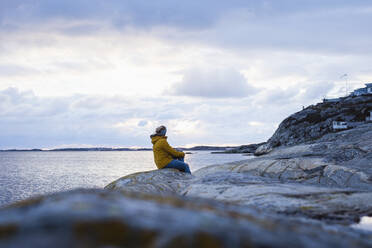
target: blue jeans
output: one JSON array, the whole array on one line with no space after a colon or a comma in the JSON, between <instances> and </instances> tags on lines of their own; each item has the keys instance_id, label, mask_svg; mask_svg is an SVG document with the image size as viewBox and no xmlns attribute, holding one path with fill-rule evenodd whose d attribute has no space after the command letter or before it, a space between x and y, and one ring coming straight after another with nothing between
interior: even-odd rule
<instances>
[{"instance_id":1,"label":"blue jeans","mask_svg":"<svg viewBox=\"0 0 372 248\"><path fill-rule=\"evenodd\" d=\"M191 174L191 172L187 163L184 162L184 158L177 158L179 159L174 159L168 164L163 168L172 168L177 169L183 172L185 172Z\"/></svg>"}]
</instances>

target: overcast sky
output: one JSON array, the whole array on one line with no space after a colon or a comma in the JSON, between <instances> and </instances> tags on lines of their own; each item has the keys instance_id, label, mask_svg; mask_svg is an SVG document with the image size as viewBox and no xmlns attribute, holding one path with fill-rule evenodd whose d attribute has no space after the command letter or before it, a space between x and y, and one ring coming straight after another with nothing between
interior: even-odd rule
<instances>
[{"instance_id":1,"label":"overcast sky","mask_svg":"<svg viewBox=\"0 0 372 248\"><path fill-rule=\"evenodd\" d=\"M372 2L368 0L232 0L228 1L202 0L173 1L168 0L0 0L0 149L13 148L40 148L97 146L118 147L150 147L149 136L158 125L167 125L170 144L174 146L244 144L266 141L284 118L308 105L320 102L322 98L340 96L372 80Z\"/></svg>"}]
</instances>

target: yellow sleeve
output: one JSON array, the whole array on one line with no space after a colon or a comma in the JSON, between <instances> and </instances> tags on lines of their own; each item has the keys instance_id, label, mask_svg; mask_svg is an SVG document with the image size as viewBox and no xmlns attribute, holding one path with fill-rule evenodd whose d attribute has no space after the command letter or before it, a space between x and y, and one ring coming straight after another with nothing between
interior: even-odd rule
<instances>
[{"instance_id":1,"label":"yellow sleeve","mask_svg":"<svg viewBox=\"0 0 372 248\"><path fill-rule=\"evenodd\" d=\"M165 139L163 142L162 148L173 157L177 158L182 157L184 157L186 153L180 152L171 147Z\"/></svg>"}]
</instances>

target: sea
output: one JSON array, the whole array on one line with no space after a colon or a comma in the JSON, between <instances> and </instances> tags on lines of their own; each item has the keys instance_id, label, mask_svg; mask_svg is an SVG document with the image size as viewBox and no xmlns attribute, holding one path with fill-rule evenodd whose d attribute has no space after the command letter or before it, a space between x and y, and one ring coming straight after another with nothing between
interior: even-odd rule
<instances>
[{"instance_id":1,"label":"sea","mask_svg":"<svg viewBox=\"0 0 372 248\"><path fill-rule=\"evenodd\" d=\"M156 169L153 159L153 155L152 151L34 151L18 152L0 152L0 207L29 197L61 191L69 190L77 188L101 188L113 181L123 176L137 172L146 171ZM192 154L186 154L185 160L190 166L192 172L206 166L248 159L249 157L238 154L212 154L211 151L192 151Z\"/></svg>"}]
</instances>

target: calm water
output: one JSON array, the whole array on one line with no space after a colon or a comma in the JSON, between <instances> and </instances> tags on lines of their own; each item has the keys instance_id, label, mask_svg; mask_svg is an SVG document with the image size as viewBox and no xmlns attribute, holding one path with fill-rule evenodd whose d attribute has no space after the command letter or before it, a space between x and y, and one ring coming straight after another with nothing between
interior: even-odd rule
<instances>
[{"instance_id":1,"label":"calm water","mask_svg":"<svg viewBox=\"0 0 372 248\"><path fill-rule=\"evenodd\" d=\"M152 151L132 151L96 152L90 151L88 152L0 152L0 206L35 195L67 190L80 187L87 188L101 188L120 177L126 175L136 172L155 169ZM192 172L204 166L215 164L247 159L247 157L237 154L211 154L210 151L199 151L186 155L186 162L190 165Z\"/></svg>"}]
</instances>

